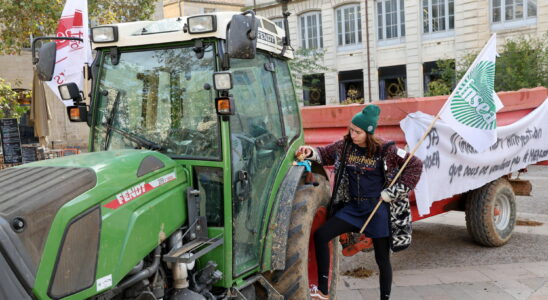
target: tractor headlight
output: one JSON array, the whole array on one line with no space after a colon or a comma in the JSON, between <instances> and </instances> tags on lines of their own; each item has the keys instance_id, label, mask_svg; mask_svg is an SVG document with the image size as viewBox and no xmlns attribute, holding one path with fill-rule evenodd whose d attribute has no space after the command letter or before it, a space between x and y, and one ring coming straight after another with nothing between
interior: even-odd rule
<instances>
[{"instance_id":1,"label":"tractor headlight","mask_svg":"<svg viewBox=\"0 0 548 300\"><path fill-rule=\"evenodd\" d=\"M217 90L228 90L232 89L232 76L231 72L225 72L216 72L213 74L214 88Z\"/></svg>"},{"instance_id":2,"label":"tractor headlight","mask_svg":"<svg viewBox=\"0 0 548 300\"><path fill-rule=\"evenodd\" d=\"M202 16L198 16L190 17L187 19L188 25L188 29L190 34L206 33L216 31L216 19L214 15L204 15Z\"/></svg>"},{"instance_id":3,"label":"tractor headlight","mask_svg":"<svg viewBox=\"0 0 548 300\"><path fill-rule=\"evenodd\" d=\"M118 41L118 31L116 26L101 26L99 27L95 27L91 29L91 37L93 42L96 43L105 43L114 42Z\"/></svg>"}]
</instances>

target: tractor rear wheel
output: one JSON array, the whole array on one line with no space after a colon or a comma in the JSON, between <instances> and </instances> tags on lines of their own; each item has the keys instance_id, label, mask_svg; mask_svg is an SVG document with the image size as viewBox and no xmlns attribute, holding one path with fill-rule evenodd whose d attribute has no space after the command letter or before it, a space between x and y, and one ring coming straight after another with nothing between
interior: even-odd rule
<instances>
[{"instance_id":1,"label":"tractor rear wheel","mask_svg":"<svg viewBox=\"0 0 548 300\"><path fill-rule=\"evenodd\" d=\"M324 176L315 173L315 177L319 185L315 187L311 185L300 185L294 198L288 235L286 255L286 265L285 270L273 272L265 276L278 291L283 295L285 300L305 300L310 299L309 292L310 284L318 285L317 266L313 234L327 219L327 205L330 199L330 184ZM336 286L338 277L338 255L339 251L338 244L335 238L330 244L330 262L329 299L335 299Z\"/></svg>"},{"instance_id":2,"label":"tractor rear wheel","mask_svg":"<svg viewBox=\"0 0 548 300\"><path fill-rule=\"evenodd\" d=\"M512 186L506 178L500 178L468 193L466 200L466 221L467 229L472 238L478 243L482 245L492 247L505 245L511 237L516 223L516 206L515 195Z\"/></svg>"}]
</instances>

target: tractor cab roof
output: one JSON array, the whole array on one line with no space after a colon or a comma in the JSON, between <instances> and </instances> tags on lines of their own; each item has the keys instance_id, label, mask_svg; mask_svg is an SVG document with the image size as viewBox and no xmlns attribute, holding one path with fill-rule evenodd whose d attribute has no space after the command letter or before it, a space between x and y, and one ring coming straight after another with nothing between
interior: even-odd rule
<instances>
[{"instance_id":1,"label":"tractor cab roof","mask_svg":"<svg viewBox=\"0 0 548 300\"><path fill-rule=\"evenodd\" d=\"M117 35L116 40L112 42L92 42L93 49L115 47L122 47L146 45L161 44L208 38L226 39L227 33L227 27L233 16L240 13L234 12L218 12L208 14L189 16L151 21L142 21L104 25L92 28L92 34L94 29L105 27L116 27ZM283 48L283 38L285 34L283 29L277 26L271 21L260 16L255 16L258 23L257 44L257 48L261 49L274 53L281 53ZM201 16L213 16L213 27L211 31L199 33L193 33L189 30L188 19ZM293 52L291 47L284 51L284 56L288 58L293 58Z\"/></svg>"}]
</instances>

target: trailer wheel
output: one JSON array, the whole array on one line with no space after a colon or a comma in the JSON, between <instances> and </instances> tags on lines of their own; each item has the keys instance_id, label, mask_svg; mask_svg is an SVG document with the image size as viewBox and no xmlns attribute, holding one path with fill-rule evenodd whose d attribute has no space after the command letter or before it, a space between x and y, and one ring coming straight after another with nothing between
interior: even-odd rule
<instances>
[{"instance_id":1,"label":"trailer wheel","mask_svg":"<svg viewBox=\"0 0 548 300\"><path fill-rule=\"evenodd\" d=\"M516 205L514 192L512 187L506 178L500 178L468 193L466 200L466 221L467 229L472 238L478 243L482 245L492 247L505 245L511 237L516 223Z\"/></svg>"},{"instance_id":2,"label":"trailer wheel","mask_svg":"<svg viewBox=\"0 0 548 300\"><path fill-rule=\"evenodd\" d=\"M293 202L293 206L288 234L286 257L286 266L285 270L272 272L264 275L278 291L283 295L285 300L301 300L310 299L309 292L309 288L311 284L318 285L317 274L317 268L313 235L316 230L327 220L327 207L330 197L330 185L326 178L318 174L315 174L316 181L320 184L316 187L309 185L305 185L299 186ZM331 264L329 285L330 295L330 299L335 299L336 286L338 278L338 258L339 248L335 238L330 244L330 256Z\"/></svg>"}]
</instances>

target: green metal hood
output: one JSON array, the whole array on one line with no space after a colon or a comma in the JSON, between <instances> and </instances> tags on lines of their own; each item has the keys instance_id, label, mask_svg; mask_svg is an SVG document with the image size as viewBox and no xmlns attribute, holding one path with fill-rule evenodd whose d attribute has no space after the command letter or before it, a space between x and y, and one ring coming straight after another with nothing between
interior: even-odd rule
<instances>
[{"instance_id":1,"label":"green metal hood","mask_svg":"<svg viewBox=\"0 0 548 300\"><path fill-rule=\"evenodd\" d=\"M90 168L96 173L97 179L97 185L113 180L119 182L134 181L136 176L140 177L146 175L148 171L154 171L163 168L175 168L177 163L165 155L155 151L143 150L117 150L113 151L96 152L70 156L54 159L35 162L20 166L17 168L42 167L58 167L81 168ZM142 173L138 174L141 166Z\"/></svg>"},{"instance_id":2,"label":"green metal hood","mask_svg":"<svg viewBox=\"0 0 548 300\"><path fill-rule=\"evenodd\" d=\"M63 278L87 266L91 287L87 284L79 285L74 284L70 290L79 291L68 298L82 299L88 298L97 293L98 289L95 285L95 278L112 278L112 285L116 285L132 268L186 221L186 209L185 192L191 180L188 171L170 158L158 152L141 150L117 150L70 156L26 164L12 169L20 173L45 174L42 179L38 177L35 185L41 189L53 194L50 202L59 202L55 210L49 213L50 221L42 226L44 234L40 242L42 251L33 256L32 273L36 272L35 281L31 277L27 285L32 287L38 298L50 298L52 289L55 285L53 278ZM64 249L78 247L84 245L80 252L88 255L83 261L90 262L86 265L70 265L58 275L51 276L59 272L57 259ZM91 212L98 212L99 222L92 227L85 227L76 235L79 242L73 245L68 245L69 238L65 238L73 226L85 218ZM36 193L33 198L38 203L44 194ZM54 195L65 195L62 202ZM29 209L30 211L43 212L43 209ZM86 253L86 249L95 249L93 252ZM87 180L74 180L81 177ZM76 195L73 191L80 191Z\"/></svg>"}]
</instances>

